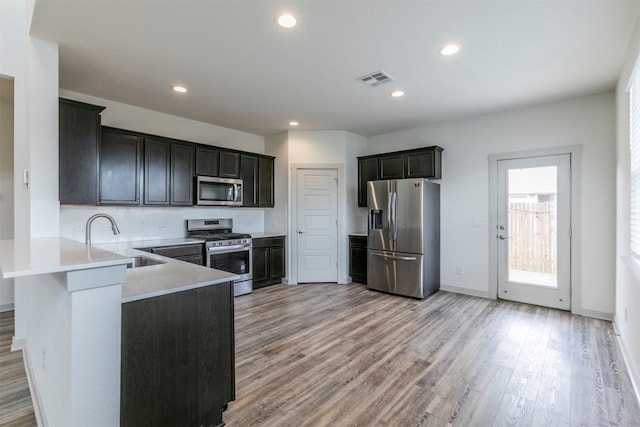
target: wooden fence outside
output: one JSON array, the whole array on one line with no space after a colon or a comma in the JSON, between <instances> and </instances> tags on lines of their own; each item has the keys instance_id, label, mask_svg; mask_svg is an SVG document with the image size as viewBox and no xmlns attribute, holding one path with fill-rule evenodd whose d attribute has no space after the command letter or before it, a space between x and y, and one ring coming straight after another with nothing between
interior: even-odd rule
<instances>
[{"instance_id":1,"label":"wooden fence outside","mask_svg":"<svg viewBox=\"0 0 640 427\"><path fill-rule=\"evenodd\" d=\"M555 204L545 203L528 203L518 202L510 204L509 249L510 269L553 274L557 274L557 212Z\"/></svg>"}]
</instances>

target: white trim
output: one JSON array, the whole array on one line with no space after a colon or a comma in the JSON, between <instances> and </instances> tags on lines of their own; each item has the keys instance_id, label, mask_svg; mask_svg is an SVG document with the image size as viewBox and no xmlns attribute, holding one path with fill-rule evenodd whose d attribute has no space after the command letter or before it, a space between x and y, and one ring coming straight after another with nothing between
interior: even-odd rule
<instances>
[{"instance_id":1,"label":"white trim","mask_svg":"<svg viewBox=\"0 0 640 427\"><path fill-rule=\"evenodd\" d=\"M8 303L10 304L6 304L0 305L0 312L3 312L14 311L14 303Z\"/></svg>"},{"instance_id":2,"label":"white trim","mask_svg":"<svg viewBox=\"0 0 640 427\"><path fill-rule=\"evenodd\" d=\"M489 289L488 294L490 298L497 298L498 289L497 251L498 251L496 234L498 213L497 209L498 181L498 161L531 157L549 156L563 154L570 154L572 175L571 188L571 227L572 231L571 250L571 312L575 314L583 314L590 317L597 317L609 314L583 309L582 304L581 257L582 228L581 215L581 184L582 154L583 148L580 144L571 146L557 147L489 155L489 222Z\"/></svg>"},{"instance_id":3,"label":"white trim","mask_svg":"<svg viewBox=\"0 0 640 427\"><path fill-rule=\"evenodd\" d=\"M440 290L455 293L484 298L497 300L496 296L491 296L488 291L482 291L465 288L461 287L446 285L440 284Z\"/></svg>"},{"instance_id":4,"label":"white trim","mask_svg":"<svg viewBox=\"0 0 640 427\"><path fill-rule=\"evenodd\" d=\"M344 235L348 246L348 234L345 228L345 207L342 201L342 195L346 192L343 188L346 184L343 164L316 164L296 163L290 165L290 185L289 190L290 194L289 215L291 219L289 233L286 234L289 238L290 256L290 273L288 284L298 284L298 278L297 263L298 259L297 236L297 182L297 178L298 170L304 169L309 170L336 170L338 179L337 202L337 219L338 223L337 238L337 259L338 263L336 280L340 280L344 273L345 245L341 240ZM348 271L348 260L347 262L347 273Z\"/></svg>"},{"instance_id":5,"label":"white trim","mask_svg":"<svg viewBox=\"0 0 640 427\"><path fill-rule=\"evenodd\" d=\"M38 391L38 388L35 384L35 376L32 374L33 370L29 360L32 360L28 357L28 347L24 341L20 339L21 343L21 348L24 367L26 375L32 403L37 425L38 427L43 426L47 426L46 418L43 405L41 403L42 399Z\"/></svg>"},{"instance_id":6,"label":"white trim","mask_svg":"<svg viewBox=\"0 0 640 427\"><path fill-rule=\"evenodd\" d=\"M620 333L615 320L613 322L613 327L615 332L616 342L617 342L622 354L623 360L627 369L635 396L640 405L640 373L636 371L633 363L630 362L634 361L625 345L625 341Z\"/></svg>"}]
</instances>

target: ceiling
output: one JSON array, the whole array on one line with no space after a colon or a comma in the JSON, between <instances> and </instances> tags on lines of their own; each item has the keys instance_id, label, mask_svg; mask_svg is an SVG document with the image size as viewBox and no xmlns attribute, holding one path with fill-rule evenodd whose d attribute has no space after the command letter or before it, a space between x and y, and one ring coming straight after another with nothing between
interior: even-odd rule
<instances>
[{"instance_id":1,"label":"ceiling","mask_svg":"<svg viewBox=\"0 0 640 427\"><path fill-rule=\"evenodd\" d=\"M260 135L268 135L290 129L289 121L297 120L301 130L344 130L368 136L464 117L614 89L640 8L640 1L554 0L470 1L332 0L286 1L256 0L169 0L161 1L139 0L37 0L30 34L59 43L61 88ZM371 89L355 79L381 69L396 80ZM287 30L276 25L273 19L284 10L293 14L299 20L296 27ZM439 56L438 49L451 41L463 45L457 56ZM190 90L185 94L174 93L169 88L178 82ZM393 98L389 95L395 88L405 91L405 97Z\"/></svg>"}]
</instances>

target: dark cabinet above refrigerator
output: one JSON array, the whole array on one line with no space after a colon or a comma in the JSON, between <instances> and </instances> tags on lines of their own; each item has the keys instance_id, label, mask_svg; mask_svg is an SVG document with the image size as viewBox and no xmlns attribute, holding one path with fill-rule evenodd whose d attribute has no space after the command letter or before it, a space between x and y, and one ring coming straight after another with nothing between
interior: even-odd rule
<instances>
[{"instance_id":1,"label":"dark cabinet above refrigerator","mask_svg":"<svg viewBox=\"0 0 640 427\"><path fill-rule=\"evenodd\" d=\"M358 157L358 207L367 207L367 182L371 181L391 179L416 178L440 179L442 175L442 170L441 165L443 148L436 146L432 146L423 148L385 153L374 155Z\"/></svg>"}]
</instances>

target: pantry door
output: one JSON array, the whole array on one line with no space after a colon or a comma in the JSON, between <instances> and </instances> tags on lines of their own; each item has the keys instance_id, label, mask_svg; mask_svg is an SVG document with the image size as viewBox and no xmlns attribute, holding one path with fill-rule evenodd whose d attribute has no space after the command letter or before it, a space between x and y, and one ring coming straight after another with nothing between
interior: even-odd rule
<instances>
[{"instance_id":1,"label":"pantry door","mask_svg":"<svg viewBox=\"0 0 640 427\"><path fill-rule=\"evenodd\" d=\"M497 165L497 227L496 234L498 255L497 260L498 298L566 310L570 310L571 280L571 154L566 154L498 160Z\"/></svg>"},{"instance_id":2,"label":"pantry door","mask_svg":"<svg viewBox=\"0 0 640 427\"><path fill-rule=\"evenodd\" d=\"M338 275L337 258L338 254L337 233L338 226L337 219L337 169L297 169L297 228L295 237L297 241L297 275L299 283L324 282L337 282Z\"/></svg>"}]
</instances>

